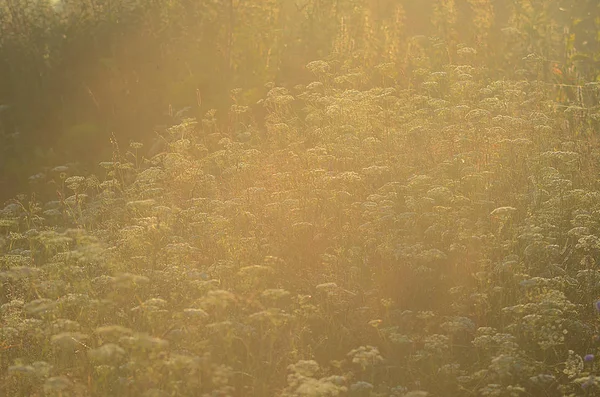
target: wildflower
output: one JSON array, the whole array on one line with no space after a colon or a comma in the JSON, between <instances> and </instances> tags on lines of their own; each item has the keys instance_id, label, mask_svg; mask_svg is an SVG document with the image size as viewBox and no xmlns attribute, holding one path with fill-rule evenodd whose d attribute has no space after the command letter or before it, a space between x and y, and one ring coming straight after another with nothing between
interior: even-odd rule
<instances>
[{"instance_id":1,"label":"wildflower","mask_svg":"<svg viewBox=\"0 0 600 397\"><path fill-rule=\"evenodd\" d=\"M205 311L201 309L197 308L187 308L183 310L184 315L188 318L192 319L193 318L203 320L209 317L209 314Z\"/></svg>"},{"instance_id":2,"label":"wildflower","mask_svg":"<svg viewBox=\"0 0 600 397\"><path fill-rule=\"evenodd\" d=\"M550 383L555 381L555 376L547 374L539 374L537 375L529 378L529 380L533 383L537 385L545 385L550 384Z\"/></svg>"},{"instance_id":3,"label":"wildflower","mask_svg":"<svg viewBox=\"0 0 600 397\"><path fill-rule=\"evenodd\" d=\"M224 365L219 365L215 367L214 366L211 380L214 386L226 386L234 374L233 370L228 366Z\"/></svg>"},{"instance_id":4,"label":"wildflower","mask_svg":"<svg viewBox=\"0 0 600 397\"><path fill-rule=\"evenodd\" d=\"M517 211L517 209L513 207L507 206L503 207L500 207L493 210L490 215L495 218L503 219L504 220L508 219L511 215Z\"/></svg>"},{"instance_id":5,"label":"wildflower","mask_svg":"<svg viewBox=\"0 0 600 397\"><path fill-rule=\"evenodd\" d=\"M373 388L373 384L363 381L358 381L350 386L349 390L350 390L351 395L355 396L359 396L368 395Z\"/></svg>"},{"instance_id":6,"label":"wildflower","mask_svg":"<svg viewBox=\"0 0 600 397\"><path fill-rule=\"evenodd\" d=\"M85 181L85 178L81 176L73 176L66 178L64 182L70 190L76 191L81 184Z\"/></svg>"},{"instance_id":7,"label":"wildflower","mask_svg":"<svg viewBox=\"0 0 600 397\"><path fill-rule=\"evenodd\" d=\"M44 393L49 394L56 393L62 395L66 390L72 386L72 382L64 376L60 376L56 377L52 377L46 380L43 386Z\"/></svg>"},{"instance_id":8,"label":"wildflower","mask_svg":"<svg viewBox=\"0 0 600 397\"><path fill-rule=\"evenodd\" d=\"M29 314L38 316L50 313L56 308L57 304L56 302L49 299L41 298L42 299L37 299L29 302L25 304L23 308L25 312Z\"/></svg>"},{"instance_id":9,"label":"wildflower","mask_svg":"<svg viewBox=\"0 0 600 397\"><path fill-rule=\"evenodd\" d=\"M35 369L33 366L29 365L14 365L8 367L8 373L14 376L35 376Z\"/></svg>"},{"instance_id":10,"label":"wildflower","mask_svg":"<svg viewBox=\"0 0 600 397\"><path fill-rule=\"evenodd\" d=\"M587 362L593 362L595 358L596 357L592 354L588 354L584 356L584 361Z\"/></svg>"},{"instance_id":11,"label":"wildflower","mask_svg":"<svg viewBox=\"0 0 600 397\"><path fill-rule=\"evenodd\" d=\"M133 330L119 325L107 325L96 328L95 333L99 336L101 340L106 341L118 341L121 337L125 336L129 336L133 335Z\"/></svg>"},{"instance_id":12,"label":"wildflower","mask_svg":"<svg viewBox=\"0 0 600 397\"><path fill-rule=\"evenodd\" d=\"M406 387L400 386L395 386L389 391L391 392L393 396L405 395L405 392L406 394L408 390Z\"/></svg>"},{"instance_id":13,"label":"wildflower","mask_svg":"<svg viewBox=\"0 0 600 397\"><path fill-rule=\"evenodd\" d=\"M286 323L290 316L282 310L277 308L269 308L269 309L254 313L249 316L249 319L257 322L264 323L268 323L274 326L280 326Z\"/></svg>"},{"instance_id":14,"label":"wildflower","mask_svg":"<svg viewBox=\"0 0 600 397\"><path fill-rule=\"evenodd\" d=\"M320 60L316 61L312 61L306 65L306 69L307 69L316 74L323 74L327 73L330 69L330 67L328 63L324 61Z\"/></svg>"},{"instance_id":15,"label":"wildflower","mask_svg":"<svg viewBox=\"0 0 600 397\"><path fill-rule=\"evenodd\" d=\"M338 287L336 283L330 282L327 283L323 283L316 286L317 291L319 291L329 294L334 294Z\"/></svg>"},{"instance_id":16,"label":"wildflower","mask_svg":"<svg viewBox=\"0 0 600 397\"><path fill-rule=\"evenodd\" d=\"M161 313L165 312L164 308L167 303L164 299L158 298L152 298L142 303L142 304L131 309L132 312L137 312L144 311L148 313Z\"/></svg>"},{"instance_id":17,"label":"wildflower","mask_svg":"<svg viewBox=\"0 0 600 397\"><path fill-rule=\"evenodd\" d=\"M596 308L599 313L600 311L600 300L596 302L595 305Z\"/></svg>"},{"instance_id":18,"label":"wildflower","mask_svg":"<svg viewBox=\"0 0 600 397\"><path fill-rule=\"evenodd\" d=\"M154 199L146 199L144 200L139 200L129 201L126 205L128 209L135 211L140 211L149 209L153 207L156 203Z\"/></svg>"},{"instance_id":19,"label":"wildflower","mask_svg":"<svg viewBox=\"0 0 600 397\"><path fill-rule=\"evenodd\" d=\"M275 301L279 300L284 299L290 296L290 292L287 291L283 289L267 289L262 292L261 295L264 299Z\"/></svg>"},{"instance_id":20,"label":"wildflower","mask_svg":"<svg viewBox=\"0 0 600 397\"><path fill-rule=\"evenodd\" d=\"M111 279L112 283L115 287L125 289L134 288L141 285L148 284L150 280L148 277L129 273L124 273L119 275L112 280Z\"/></svg>"},{"instance_id":21,"label":"wildflower","mask_svg":"<svg viewBox=\"0 0 600 397\"><path fill-rule=\"evenodd\" d=\"M35 372L38 377L48 377L52 369L52 365L44 361L36 361L31 364L31 367L34 368Z\"/></svg>"},{"instance_id":22,"label":"wildflower","mask_svg":"<svg viewBox=\"0 0 600 397\"><path fill-rule=\"evenodd\" d=\"M317 91L323 89L323 87L324 87L322 82L315 81L307 85L306 89L310 91Z\"/></svg>"},{"instance_id":23,"label":"wildflower","mask_svg":"<svg viewBox=\"0 0 600 397\"><path fill-rule=\"evenodd\" d=\"M296 364L292 364L288 366L288 370L289 370L298 374L305 377L311 377L315 375L320 369L319 365L316 361L312 360L299 360Z\"/></svg>"},{"instance_id":24,"label":"wildflower","mask_svg":"<svg viewBox=\"0 0 600 397\"><path fill-rule=\"evenodd\" d=\"M130 349L141 351L163 351L167 349L169 345L169 342L160 338L155 337L145 334L137 334L133 336L124 336L119 339L119 343ZM111 347L110 353L120 354L115 351L119 350Z\"/></svg>"},{"instance_id":25,"label":"wildflower","mask_svg":"<svg viewBox=\"0 0 600 397\"><path fill-rule=\"evenodd\" d=\"M366 346L362 346L349 352L347 355L351 359L352 363L360 365L364 369L370 366L382 363L384 360L380 354L378 348L368 345Z\"/></svg>"},{"instance_id":26,"label":"wildflower","mask_svg":"<svg viewBox=\"0 0 600 397\"><path fill-rule=\"evenodd\" d=\"M51 171L57 173L63 173L68 171L69 169L68 167L63 165L64 166L58 166L53 168Z\"/></svg>"},{"instance_id":27,"label":"wildflower","mask_svg":"<svg viewBox=\"0 0 600 397\"><path fill-rule=\"evenodd\" d=\"M596 377L594 375L590 375L586 377L582 377L575 380L576 383L580 383L582 388L585 389L593 387L598 385L598 381Z\"/></svg>"},{"instance_id":28,"label":"wildflower","mask_svg":"<svg viewBox=\"0 0 600 397\"><path fill-rule=\"evenodd\" d=\"M439 355L446 351L450 345L450 339L445 335L436 334L428 336L425 340L425 344L424 348L428 351Z\"/></svg>"},{"instance_id":29,"label":"wildflower","mask_svg":"<svg viewBox=\"0 0 600 397\"><path fill-rule=\"evenodd\" d=\"M457 50L457 54L462 55L476 55L477 53L476 49L469 47L464 47Z\"/></svg>"},{"instance_id":30,"label":"wildflower","mask_svg":"<svg viewBox=\"0 0 600 397\"><path fill-rule=\"evenodd\" d=\"M414 391L409 392L405 394L404 393L404 397L426 397L430 394L428 392L420 390L416 390Z\"/></svg>"},{"instance_id":31,"label":"wildflower","mask_svg":"<svg viewBox=\"0 0 600 397\"><path fill-rule=\"evenodd\" d=\"M568 350L568 357L565 363L565 367L562 372L570 379L574 379L583 371L584 365L582 358L578 355L572 350Z\"/></svg>"},{"instance_id":32,"label":"wildflower","mask_svg":"<svg viewBox=\"0 0 600 397\"><path fill-rule=\"evenodd\" d=\"M347 389L344 387L340 387L325 379L318 379L308 378L303 380L295 391L296 395L301 396L338 396L341 392L345 392Z\"/></svg>"},{"instance_id":33,"label":"wildflower","mask_svg":"<svg viewBox=\"0 0 600 397\"><path fill-rule=\"evenodd\" d=\"M75 321L61 318L54 320L50 325L50 329L54 332L52 333L58 334L62 332L75 332L80 331L81 327L79 323Z\"/></svg>"},{"instance_id":34,"label":"wildflower","mask_svg":"<svg viewBox=\"0 0 600 397\"><path fill-rule=\"evenodd\" d=\"M218 308L222 310L226 308L231 304L236 303L236 297L231 292L224 290L214 290L208 292L207 296L201 300L201 304L204 309L213 308Z\"/></svg>"},{"instance_id":35,"label":"wildflower","mask_svg":"<svg viewBox=\"0 0 600 397\"><path fill-rule=\"evenodd\" d=\"M238 272L239 277L253 277L262 278L266 277L273 272L273 269L269 267L260 265L253 265L249 266L242 267Z\"/></svg>"},{"instance_id":36,"label":"wildflower","mask_svg":"<svg viewBox=\"0 0 600 397\"><path fill-rule=\"evenodd\" d=\"M125 358L126 354L125 350L118 345L111 343L107 343L97 348L88 351L88 357L94 362L100 364L108 364L121 362Z\"/></svg>"}]
</instances>

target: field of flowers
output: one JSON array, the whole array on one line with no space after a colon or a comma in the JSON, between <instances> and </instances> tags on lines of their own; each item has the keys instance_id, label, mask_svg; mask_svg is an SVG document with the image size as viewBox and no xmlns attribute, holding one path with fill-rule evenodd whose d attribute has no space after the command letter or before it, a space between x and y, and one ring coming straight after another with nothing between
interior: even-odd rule
<instances>
[{"instance_id":1,"label":"field of flowers","mask_svg":"<svg viewBox=\"0 0 600 397\"><path fill-rule=\"evenodd\" d=\"M231 129L222 131L210 110L201 120L187 119L163 133L163 151L151 157L143 144L134 142L127 148L114 146L113 156L100 164L104 173L82 175L67 164L31 177L37 195L10 200L0 211L0 396L347 396L360 397L489 396L591 396L600 394L597 367L600 284L600 206L599 83L579 86L579 105L559 105L554 86L529 77L500 79L479 63L476 49L463 46L444 63L435 62L437 42L418 36L414 43L422 64L411 87L402 87L394 64L384 63L370 70L330 58L305 65L315 78L310 84L286 88L269 83L259 104L267 111L262 124L241 97L230 108ZM546 61L530 56L530 65Z\"/></svg>"}]
</instances>

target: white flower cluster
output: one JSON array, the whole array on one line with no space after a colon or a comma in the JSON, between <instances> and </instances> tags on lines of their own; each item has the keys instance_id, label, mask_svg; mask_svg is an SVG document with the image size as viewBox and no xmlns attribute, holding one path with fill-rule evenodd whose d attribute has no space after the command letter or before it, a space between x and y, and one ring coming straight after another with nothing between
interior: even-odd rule
<instances>
[{"instance_id":1,"label":"white flower cluster","mask_svg":"<svg viewBox=\"0 0 600 397\"><path fill-rule=\"evenodd\" d=\"M341 376L332 376L320 378L314 377L320 370L319 364L313 360L301 360L294 364L288 366L288 370L292 373L288 375L288 385L281 395L281 397L336 397L342 395L348 391L345 378Z\"/></svg>"},{"instance_id":2,"label":"white flower cluster","mask_svg":"<svg viewBox=\"0 0 600 397\"><path fill-rule=\"evenodd\" d=\"M351 360L351 362L358 365L364 369L380 364L384 362L384 360L379 351L378 348L370 345L365 346L361 346L349 352L347 355Z\"/></svg>"}]
</instances>

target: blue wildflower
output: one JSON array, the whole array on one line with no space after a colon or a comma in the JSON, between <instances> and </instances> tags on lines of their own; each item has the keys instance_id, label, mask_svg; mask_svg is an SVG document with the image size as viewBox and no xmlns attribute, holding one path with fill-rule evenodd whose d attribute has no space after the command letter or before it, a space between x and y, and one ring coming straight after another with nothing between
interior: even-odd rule
<instances>
[{"instance_id":1,"label":"blue wildflower","mask_svg":"<svg viewBox=\"0 0 600 397\"><path fill-rule=\"evenodd\" d=\"M584 361L587 362L592 362L595 358L596 357L592 354L587 354L586 356L585 354Z\"/></svg>"},{"instance_id":2,"label":"blue wildflower","mask_svg":"<svg viewBox=\"0 0 600 397\"><path fill-rule=\"evenodd\" d=\"M596 302L595 305L596 308L599 313L600 311L600 300Z\"/></svg>"},{"instance_id":3,"label":"blue wildflower","mask_svg":"<svg viewBox=\"0 0 600 397\"><path fill-rule=\"evenodd\" d=\"M587 389L588 387L595 386L597 383L596 379L594 375L590 375L588 379L580 385L583 389Z\"/></svg>"}]
</instances>

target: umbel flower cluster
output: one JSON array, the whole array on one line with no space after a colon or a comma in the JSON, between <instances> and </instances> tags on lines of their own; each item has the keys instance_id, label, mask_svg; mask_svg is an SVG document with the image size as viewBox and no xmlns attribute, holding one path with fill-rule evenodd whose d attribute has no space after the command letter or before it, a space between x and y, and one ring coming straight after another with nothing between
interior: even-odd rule
<instances>
[{"instance_id":1,"label":"umbel flower cluster","mask_svg":"<svg viewBox=\"0 0 600 397\"><path fill-rule=\"evenodd\" d=\"M257 125L241 101L231 111L232 130L218 130L212 111L201 121L188 120L166 131L164 152L147 159L140 143L102 163L102 175L77 175L70 165L50 169L32 179L39 195L14 199L0 209L0 394L8 396L362 396L369 397L480 396L574 396L599 394L595 368L597 320L593 315L594 301L600 297L600 273L596 262L600 251L600 192L597 178L600 155L597 144L598 109L556 106L551 88L536 81L493 80L476 62L476 52L462 48L451 63L434 68L424 60L415 86L404 90L392 85L371 88L365 82L395 67L387 64L370 71L321 60L306 66L315 73L315 82L289 89L270 84L262 104L268 113L264 126ZM47 187L60 192L59 198L45 201ZM423 58L436 49L421 42Z\"/></svg>"}]
</instances>

